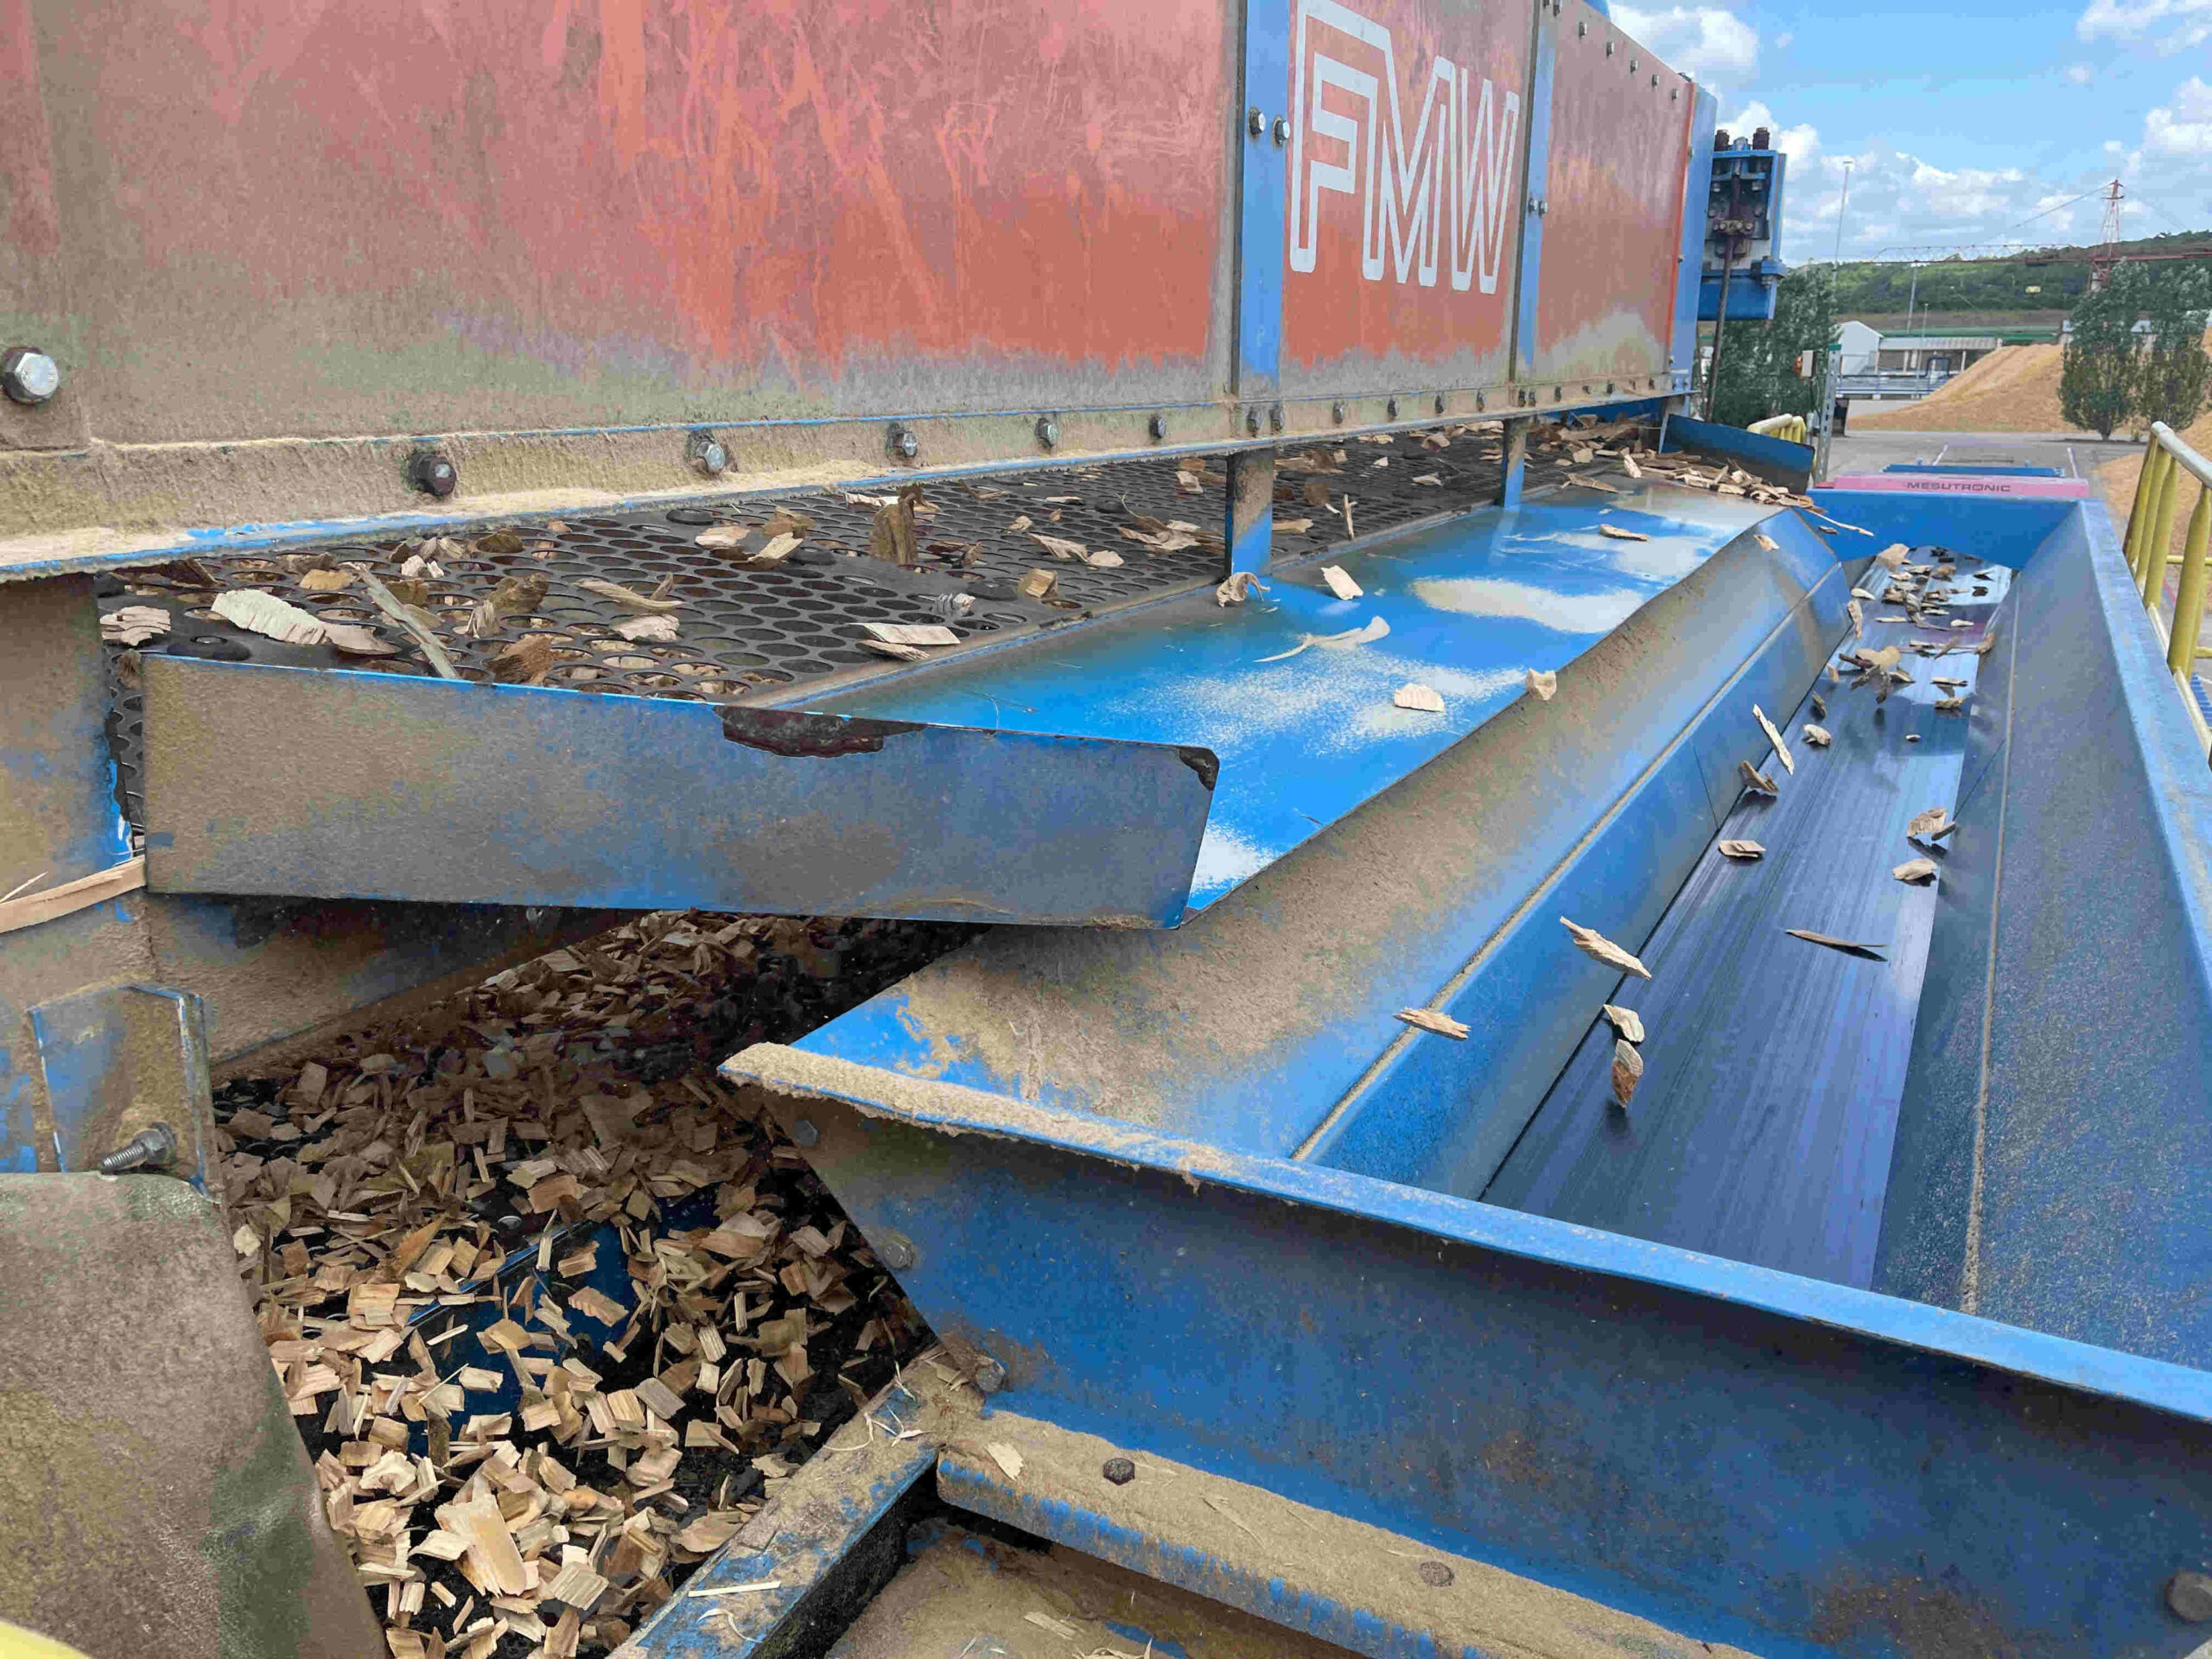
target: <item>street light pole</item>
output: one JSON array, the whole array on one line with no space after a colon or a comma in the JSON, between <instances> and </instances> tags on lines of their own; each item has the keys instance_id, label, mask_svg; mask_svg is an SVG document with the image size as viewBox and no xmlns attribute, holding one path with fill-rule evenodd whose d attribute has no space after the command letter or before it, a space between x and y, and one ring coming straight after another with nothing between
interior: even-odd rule
<instances>
[{"instance_id":1,"label":"street light pole","mask_svg":"<svg viewBox=\"0 0 2212 1659\"><path fill-rule=\"evenodd\" d=\"M1845 214L1847 208L1848 190L1853 161L1847 159L1843 162L1845 175L1839 207L1839 215L1835 246L1835 263L1840 264L1840 251L1844 232Z\"/></svg>"}]
</instances>

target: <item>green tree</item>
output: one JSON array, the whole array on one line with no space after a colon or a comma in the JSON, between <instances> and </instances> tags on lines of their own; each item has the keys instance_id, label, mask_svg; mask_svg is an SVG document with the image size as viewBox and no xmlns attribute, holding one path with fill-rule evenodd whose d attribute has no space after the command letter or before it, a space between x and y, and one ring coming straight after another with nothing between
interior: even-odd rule
<instances>
[{"instance_id":1,"label":"green tree","mask_svg":"<svg viewBox=\"0 0 2212 1659\"><path fill-rule=\"evenodd\" d=\"M2062 416L2071 425L2094 430L2106 439L2135 411L2139 372L2134 324L2138 316L2139 289L2127 272L2145 268L2122 266L2102 289L2086 294L2070 315L2070 330L2063 353L2059 391Z\"/></svg>"},{"instance_id":2,"label":"green tree","mask_svg":"<svg viewBox=\"0 0 2212 1659\"><path fill-rule=\"evenodd\" d=\"M1743 426L1774 415L1813 413L1819 396L1818 360L1835 341L1838 327L1829 267L1808 265L1787 275L1778 287L1775 318L1764 323L1730 322L1722 332L1718 378L1711 403L1712 418L1723 424ZM1815 375L1802 378L1797 372L1802 353L1815 353Z\"/></svg>"},{"instance_id":3,"label":"green tree","mask_svg":"<svg viewBox=\"0 0 2212 1659\"><path fill-rule=\"evenodd\" d=\"M2212 271L2202 266L2177 264L2158 266L2125 264L2114 272L2115 280L2130 277L2129 288L2139 294L2139 310L2150 327L2140 349L2135 416L2146 429L2151 422L2160 420L2177 431L2185 429L2203 410L2211 362L2202 344L2212 304Z\"/></svg>"}]
</instances>

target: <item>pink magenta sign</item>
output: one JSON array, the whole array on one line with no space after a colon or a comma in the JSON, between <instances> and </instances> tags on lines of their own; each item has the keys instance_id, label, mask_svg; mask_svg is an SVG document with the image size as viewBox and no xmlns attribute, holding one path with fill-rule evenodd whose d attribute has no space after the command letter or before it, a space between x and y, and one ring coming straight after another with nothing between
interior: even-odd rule
<instances>
[{"instance_id":1,"label":"pink magenta sign","mask_svg":"<svg viewBox=\"0 0 2212 1659\"><path fill-rule=\"evenodd\" d=\"M2093 493L2088 481L2082 479L1983 474L1886 474L1840 475L1821 487L1840 490L1899 492L1932 494L2058 499L2086 499Z\"/></svg>"}]
</instances>

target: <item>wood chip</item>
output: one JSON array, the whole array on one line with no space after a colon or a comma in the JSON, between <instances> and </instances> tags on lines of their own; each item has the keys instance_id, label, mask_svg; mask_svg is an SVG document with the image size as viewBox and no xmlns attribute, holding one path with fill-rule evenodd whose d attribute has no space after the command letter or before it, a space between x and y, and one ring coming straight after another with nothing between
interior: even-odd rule
<instances>
[{"instance_id":1,"label":"wood chip","mask_svg":"<svg viewBox=\"0 0 2212 1659\"><path fill-rule=\"evenodd\" d=\"M595 578L584 578L575 583L578 588L627 609L642 613L666 613L683 609L683 602L639 594L620 584Z\"/></svg>"},{"instance_id":2,"label":"wood chip","mask_svg":"<svg viewBox=\"0 0 2212 1659\"><path fill-rule=\"evenodd\" d=\"M1083 543L1037 532L1030 532L1029 538L1057 558L1066 561L1085 562L1088 550Z\"/></svg>"},{"instance_id":3,"label":"wood chip","mask_svg":"<svg viewBox=\"0 0 2212 1659\"><path fill-rule=\"evenodd\" d=\"M1414 682L1399 687L1392 697L1395 706L1405 709L1442 715L1446 711L1442 696L1432 688Z\"/></svg>"},{"instance_id":4,"label":"wood chip","mask_svg":"<svg viewBox=\"0 0 2212 1659\"><path fill-rule=\"evenodd\" d=\"M1784 930L1790 936L1846 954L1872 961L1885 962L1888 958L1882 953L1885 948L1842 939L1806 930L1792 928Z\"/></svg>"},{"instance_id":5,"label":"wood chip","mask_svg":"<svg viewBox=\"0 0 2212 1659\"><path fill-rule=\"evenodd\" d=\"M703 531L694 538L696 544L713 550L726 550L741 548L747 536L752 533L749 526L742 524L718 525Z\"/></svg>"},{"instance_id":6,"label":"wood chip","mask_svg":"<svg viewBox=\"0 0 2212 1659\"><path fill-rule=\"evenodd\" d=\"M1923 857L1912 860L1893 868L1892 876L1899 881L1915 885L1933 883L1938 873L1938 866L1932 861Z\"/></svg>"},{"instance_id":7,"label":"wood chip","mask_svg":"<svg viewBox=\"0 0 2212 1659\"><path fill-rule=\"evenodd\" d=\"M488 1497L463 1503L448 1503L436 1511L442 1528L466 1541L466 1558L483 1583L498 1594L519 1597L530 1588L531 1580L497 1503Z\"/></svg>"},{"instance_id":8,"label":"wood chip","mask_svg":"<svg viewBox=\"0 0 2212 1659\"><path fill-rule=\"evenodd\" d=\"M1739 775L1744 789L1764 794L1770 797L1778 797L1778 786L1770 776L1760 772L1746 761L1739 761Z\"/></svg>"},{"instance_id":9,"label":"wood chip","mask_svg":"<svg viewBox=\"0 0 2212 1659\"><path fill-rule=\"evenodd\" d=\"M1910 556L1910 549L1901 542L1890 545L1874 556L1876 562L1892 573L1901 569Z\"/></svg>"},{"instance_id":10,"label":"wood chip","mask_svg":"<svg viewBox=\"0 0 2212 1659\"><path fill-rule=\"evenodd\" d=\"M1827 709L1824 698L1815 693L1810 698L1810 706L1816 720L1824 720L1827 715Z\"/></svg>"},{"instance_id":11,"label":"wood chip","mask_svg":"<svg viewBox=\"0 0 2212 1659\"><path fill-rule=\"evenodd\" d=\"M1643 471L1632 454L1624 453L1620 458L1624 470L1630 478L1640 479L1644 476Z\"/></svg>"},{"instance_id":12,"label":"wood chip","mask_svg":"<svg viewBox=\"0 0 2212 1659\"><path fill-rule=\"evenodd\" d=\"M614 624L612 631L619 636L634 641L671 641L679 638L680 627L677 619L671 615L659 614L636 617Z\"/></svg>"},{"instance_id":13,"label":"wood chip","mask_svg":"<svg viewBox=\"0 0 2212 1659\"><path fill-rule=\"evenodd\" d=\"M1762 844L1747 839L1722 839L1717 842L1718 851L1729 859L1745 861L1753 861L1764 858L1765 849Z\"/></svg>"},{"instance_id":14,"label":"wood chip","mask_svg":"<svg viewBox=\"0 0 2212 1659\"><path fill-rule=\"evenodd\" d=\"M1832 744L1832 734L1821 725L1808 722L1802 726L1802 735L1810 747L1824 748Z\"/></svg>"},{"instance_id":15,"label":"wood chip","mask_svg":"<svg viewBox=\"0 0 2212 1659\"><path fill-rule=\"evenodd\" d=\"M907 661L921 661L928 659L930 653L920 647L892 642L869 639L856 642L863 648L882 656Z\"/></svg>"},{"instance_id":16,"label":"wood chip","mask_svg":"<svg viewBox=\"0 0 2212 1659\"><path fill-rule=\"evenodd\" d=\"M1364 591L1358 583L1339 567L1333 565L1321 567L1320 575L1331 591L1339 601L1348 601L1362 597Z\"/></svg>"},{"instance_id":17,"label":"wood chip","mask_svg":"<svg viewBox=\"0 0 2212 1659\"><path fill-rule=\"evenodd\" d=\"M1549 702L1555 696L1557 686L1556 671L1531 670L1527 670L1524 678L1525 690L1536 696L1540 700Z\"/></svg>"},{"instance_id":18,"label":"wood chip","mask_svg":"<svg viewBox=\"0 0 2212 1659\"><path fill-rule=\"evenodd\" d=\"M955 645L960 644L960 636L950 628L941 624L908 624L868 621L862 625L874 639L887 643L912 646L935 646Z\"/></svg>"},{"instance_id":19,"label":"wood chip","mask_svg":"<svg viewBox=\"0 0 2212 1659\"><path fill-rule=\"evenodd\" d=\"M1606 523L1601 523L1599 526L1601 534L1612 538L1643 542L1649 539L1648 535Z\"/></svg>"},{"instance_id":20,"label":"wood chip","mask_svg":"<svg viewBox=\"0 0 2212 1659\"><path fill-rule=\"evenodd\" d=\"M1459 1040L1465 1040L1470 1029L1467 1025L1433 1009L1409 1007L1398 1011L1394 1017L1409 1026Z\"/></svg>"},{"instance_id":21,"label":"wood chip","mask_svg":"<svg viewBox=\"0 0 2212 1659\"><path fill-rule=\"evenodd\" d=\"M1637 1049L1624 1038L1617 1039L1611 1067L1611 1080L1614 1103L1624 1109L1629 1104L1643 1072L1643 1063Z\"/></svg>"},{"instance_id":22,"label":"wood chip","mask_svg":"<svg viewBox=\"0 0 2212 1659\"><path fill-rule=\"evenodd\" d=\"M1779 543L1762 532L1754 532L1753 539L1764 550L1770 551L1778 550Z\"/></svg>"},{"instance_id":23,"label":"wood chip","mask_svg":"<svg viewBox=\"0 0 2212 1659\"><path fill-rule=\"evenodd\" d=\"M1601 1014L1613 1027L1620 1038L1632 1043L1640 1043L1645 1039L1645 1028L1639 1014L1634 1010L1608 1003L1602 1006Z\"/></svg>"},{"instance_id":24,"label":"wood chip","mask_svg":"<svg viewBox=\"0 0 2212 1659\"><path fill-rule=\"evenodd\" d=\"M1861 601L1854 597L1847 605L1847 611L1853 629L1854 637L1864 637L1865 615Z\"/></svg>"},{"instance_id":25,"label":"wood chip","mask_svg":"<svg viewBox=\"0 0 2212 1659\"><path fill-rule=\"evenodd\" d=\"M1051 601L1058 597L1058 578L1056 573L1043 568L1031 568L1018 582L1018 589L1025 597L1042 601Z\"/></svg>"},{"instance_id":26,"label":"wood chip","mask_svg":"<svg viewBox=\"0 0 2212 1659\"><path fill-rule=\"evenodd\" d=\"M582 1611L589 1611L609 1590L609 1581L592 1570L585 1561L579 1560L565 1563L549 1584L543 1585L537 1593L542 1599L559 1600Z\"/></svg>"},{"instance_id":27,"label":"wood chip","mask_svg":"<svg viewBox=\"0 0 2212 1659\"><path fill-rule=\"evenodd\" d=\"M217 595L209 607L219 616L242 629L289 644L317 645L323 643L327 636L323 624L311 613L258 588L230 589Z\"/></svg>"},{"instance_id":28,"label":"wood chip","mask_svg":"<svg viewBox=\"0 0 2212 1659\"><path fill-rule=\"evenodd\" d=\"M1343 649L1371 643L1388 635L1389 629L1385 620L1377 615L1360 628L1328 635L1302 634L1298 644L1288 651L1258 659L1262 664L1282 661L1297 656L1309 648Z\"/></svg>"},{"instance_id":29,"label":"wood chip","mask_svg":"<svg viewBox=\"0 0 2212 1659\"><path fill-rule=\"evenodd\" d=\"M1938 842L1954 833L1959 826L1950 817L1947 808L1936 806L1923 810L1912 817L1907 826L1906 834L1910 838L1932 843Z\"/></svg>"},{"instance_id":30,"label":"wood chip","mask_svg":"<svg viewBox=\"0 0 2212 1659\"><path fill-rule=\"evenodd\" d=\"M1010 1480L1019 1480L1024 1466L1024 1459L1017 1448L1008 1443L995 1441L987 1444L987 1450L994 1460Z\"/></svg>"},{"instance_id":31,"label":"wood chip","mask_svg":"<svg viewBox=\"0 0 2212 1659\"><path fill-rule=\"evenodd\" d=\"M423 612L402 601L372 572L359 565L354 566L365 594L382 614L410 638L439 677L454 681L462 678L433 630L432 620Z\"/></svg>"},{"instance_id":32,"label":"wood chip","mask_svg":"<svg viewBox=\"0 0 2212 1659\"><path fill-rule=\"evenodd\" d=\"M1794 775L1794 760L1787 747L1783 736L1758 705L1754 703L1752 711L1758 723L1772 745L1786 772Z\"/></svg>"},{"instance_id":33,"label":"wood chip","mask_svg":"<svg viewBox=\"0 0 2212 1659\"><path fill-rule=\"evenodd\" d=\"M128 606L102 615L100 621L102 640L133 648L152 639L168 633L173 624L170 612L149 606Z\"/></svg>"},{"instance_id":34,"label":"wood chip","mask_svg":"<svg viewBox=\"0 0 2212 1659\"><path fill-rule=\"evenodd\" d=\"M1573 941L1584 952L1605 965L1649 980L1652 976L1639 959L1596 931L1561 916L1560 920L1573 936Z\"/></svg>"},{"instance_id":35,"label":"wood chip","mask_svg":"<svg viewBox=\"0 0 2212 1659\"><path fill-rule=\"evenodd\" d=\"M1082 1634L1077 1627L1040 1611L1033 1611L1024 1614L1025 1621L1061 1639L1071 1640L1077 1638Z\"/></svg>"}]
</instances>

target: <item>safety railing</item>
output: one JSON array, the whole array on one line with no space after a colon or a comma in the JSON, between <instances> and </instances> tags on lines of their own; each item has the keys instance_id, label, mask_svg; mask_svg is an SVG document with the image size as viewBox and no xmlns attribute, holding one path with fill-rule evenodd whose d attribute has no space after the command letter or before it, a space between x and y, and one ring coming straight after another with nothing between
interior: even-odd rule
<instances>
[{"instance_id":1,"label":"safety railing","mask_svg":"<svg viewBox=\"0 0 2212 1659\"><path fill-rule=\"evenodd\" d=\"M2128 522L2124 550L2146 607L2166 645L2168 664L2180 688L2201 741L2212 748L2212 734L2194 685L2196 662L2212 653L2199 645L2207 589L2207 539L2212 539L2212 465L2162 423L2153 423ZM2198 487L2179 555L2171 550L2172 531L2185 480L2193 480ZM2160 615L2169 567L2177 563L2181 568L2170 619Z\"/></svg>"},{"instance_id":2,"label":"safety railing","mask_svg":"<svg viewBox=\"0 0 2212 1659\"><path fill-rule=\"evenodd\" d=\"M1755 434L1772 436L1799 443L1808 442L1808 422L1803 415L1783 415L1770 417L1751 423L1746 429Z\"/></svg>"}]
</instances>

